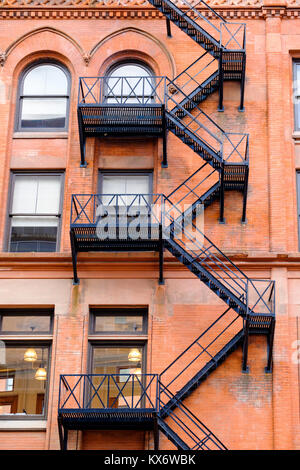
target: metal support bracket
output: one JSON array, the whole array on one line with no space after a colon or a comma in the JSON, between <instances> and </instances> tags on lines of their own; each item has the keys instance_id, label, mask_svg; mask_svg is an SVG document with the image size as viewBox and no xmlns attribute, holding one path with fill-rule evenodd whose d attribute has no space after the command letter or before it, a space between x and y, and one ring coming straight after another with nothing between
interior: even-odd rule
<instances>
[{"instance_id":1,"label":"metal support bracket","mask_svg":"<svg viewBox=\"0 0 300 470\"><path fill-rule=\"evenodd\" d=\"M171 30L171 23L169 18L166 18L166 23L167 35L168 37L172 37Z\"/></svg>"},{"instance_id":2,"label":"metal support bracket","mask_svg":"<svg viewBox=\"0 0 300 470\"><path fill-rule=\"evenodd\" d=\"M165 105L162 105L162 124L163 130L162 128L163 147L163 156L161 165L163 169L168 167L167 156L167 129L166 120Z\"/></svg>"},{"instance_id":3,"label":"metal support bracket","mask_svg":"<svg viewBox=\"0 0 300 470\"><path fill-rule=\"evenodd\" d=\"M68 440L68 429L63 426L61 417L59 415L58 417L58 428L59 434L60 448L62 451L66 451L67 450Z\"/></svg>"},{"instance_id":4,"label":"metal support bracket","mask_svg":"<svg viewBox=\"0 0 300 470\"><path fill-rule=\"evenodd\" d=\"M243 192L243 202L242 219L242 223L246 223L246 215L247 199L248 185L249 167L247 166L245 170L245 178Z\"/></svg>"},{"instance_id":5,"label":"metal support bracket","mask_svg":"<svg viewBox=\"0 0 300 470\"><path fill-rule=\"evenodd\" d=\"M159 285L164 285L165 281L164 280L164 273L163 269L164 259L164 242L163 237L162 224L160 224L159 227Z\"/></svg>"},{"instance_id":6,"label":"metal support bracket","mask_svg":"<svg viewBox=\"0 0 300 470\"><path fill-rule=\"evenodd\" d=\"M244 107L244 100L245 82L245 71L246 59L246 55L244 52L242 62L241 88L240 103L240 105L238 109L240 112L244 112L245 108Z\"/></svg>"},{"instance_id":7,"label":"metal support bracket","mask_svg":"<svg viewBox=\"0 0 300 470\"><path fill-rule=\"evenodd\" d=\"M224 83L223 74L223 51L224 50L220 49L219 66L219 99L218 110L219 112L223 112L224 111L223 100L223 81Z\"/></svg>"},{"instance_id":8,"label":"metal support bracket","mask_svg":"<svg viewBox=\"0 0 300 470\"><path fill-rule=\"evenodd\" d=\"M70 236L71 250L72 255L73 275L73 285L78 285L80 281L79 280L77 270L77 257L76 242L73 230L71 228L70 232Z\"/></svg>"},{"instance_id":9,"label":"metal support bracket","mask_svg":"<svg viewBox=\"0 0 300 470\"><path fill-rule=\"evenodd\" d=\"M159 432L158 421L157 417L158 416L154 417L154 427L153 431L154 437L154 451L159 450Z\"/></svg>"},{"instance_id":10,"label":"metal support bracket","mask_svg":"<svg viewBox=\"0 0 300 470\"><path fill-rule=\"evenodd\" d=\"M274 338L275 326L275 319L274 317L271 321L270 330L267 339L268 354L267 365L265 369L265 372L268 373L272 373L272 369L273 349Z\"/></svg>"},{"instance_id":11,"label":"metal support bracket","mask_svg":"<svg viewBox=\"0 0 300 470\"><path fill-rule=\"evenodd\" d=\"M224 178L224 163L222 163L222 166L220 176L220 210L219 223L225 224L224 213L224 201L225 197Z\"/></svg>"},{"instance_id":12,"label":"metal support bracket","mask_svg":"<svg viewBox=\"0 0 300 470\"><path fill-rule=\"evenodd\" d=\"M84 167L85 168L87 167L87 163L85 157L86 144L86 140L84 132L84 127L81 112L79 108L77 109L78 123L79 132L80 148L81 160L80 167Z\"/></svg>"},{"instance_id":13,"label":"metal support bracket","mask_svg":"<svg viewBox=\"0 0 300 470\"><path fill-rule=\"evenodd\" d=\"M249 368L247 364L248 356L248 352L249 332L249 315L247 314L246 318L244 321L244 333L243 352L243 356L242 371L243 373L247 373L249 372Z\"/></svg>"}]
</instances>

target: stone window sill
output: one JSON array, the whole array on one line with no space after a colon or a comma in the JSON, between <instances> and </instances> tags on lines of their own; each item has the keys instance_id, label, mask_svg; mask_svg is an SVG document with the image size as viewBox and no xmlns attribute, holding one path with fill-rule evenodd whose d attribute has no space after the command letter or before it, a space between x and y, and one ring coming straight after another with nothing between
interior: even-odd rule
<instances>
[{"instance_id":1,"label":"stone window sill","mask_svg":"<svg viewBox=\"0 0 300 470\"><path fill-rule=\"evenodd\" d=\"M67 139L68 137L68 133L66 132L15 132L13 135L13 139Z\"/></svg>"},{"instance_id":2,"label":"stone window sill","mask_svg":"<svg viewBox=\"0 0 300 470\"><path fill-rule=\"evenodd\" d=\"M292 138L297 141L300 141L300 131L294 131L292 135Z\"/></svg>"},{"instance_id":3,"label":"stone window sill","mask_svg":"<svg viewBox=\"0 0 300 470\"><path fill-rule=\"evenodd\" d=\"M46 420L32 420L28 419L24 420L2 419L0 421L0 431L17 431L21 430L28 431L44 431L46 430L47 422Z\"/></svg>"}]
</instances>

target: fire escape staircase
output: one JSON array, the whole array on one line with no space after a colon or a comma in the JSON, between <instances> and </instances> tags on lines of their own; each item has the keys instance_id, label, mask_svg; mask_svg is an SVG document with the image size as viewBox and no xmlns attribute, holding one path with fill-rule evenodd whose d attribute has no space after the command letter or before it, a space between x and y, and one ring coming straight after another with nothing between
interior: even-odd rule
<instances>
[{"instance_id":1,"label":"fire escape staircase","mask_svg":"<svg viewBox=\"0 0 300 470\"><path fill-rule=\"evenodd\" d=\"M158 400L156 426L179 450L226 449L225 445L191 412L183 402L227 357L241 345L243 349L242 371L247 373L248 342L250 333L267 335L268 349L266 372L271 372L275 321L275 281L250 279L199 230L197 222L202 210L218 200L220 205L220 222L224 222L224 190L237 190L243 192L243 206L242 221L246 222L246 208L249 160L248 134L228 134L219 126L200 108L200 104L214 92L219 91L219 110L223 111L223 81L228 80L238 80L241 84L240 110L243 110L245 75L245 25L227 22L202 0L193 6L184 0L186 6L181 9L170 0L148 0L166 16L168 32L172 22L200 45L205 50L201 56L173 80L167 79L157 81L154 89L137 105L130 105L124 100L119 101L114 94L112 101L97 107L101 93L111 97L114 92L104 76L91 82L80 78L78 115L81 150L81 164L85 166L84 148L86 136L98 135L102 136L123 133L134 135L148 134L162 136L164 144L163 166L167 166L166 149L166 130L170 131L199 156L203 162L200 168L187 178L173 191L167 195L146 195L135 195L131 204L143 205L152 210L157 205L159 209L155 221L147 214L145 220L146 229L156 227L154 242L148 244L143 240L118 245L118 249L158 250L160 255L160 281L163 282L163 250L166 249L227 305L226 310L216 319L161 373L158 379ZM71 214L71 242L75 283L78 283L77 268L77 253L81 251L115 249L113 243L99 244L96 233L97 218L96 207L104 204L103 195L73 195ZM106 203L116 207L123 195L106 195ZM137 97L135 90L131 88L130 95ZM213 14L214 22L207 18ZM153 98L160 102L153 105ZM158 448L158 436L154 442ZM124 78L117 82L123 85ZM63 438L60 424L61 443ZM163 92L158 91L163 85Z\"/></svg>"}]
</instances>

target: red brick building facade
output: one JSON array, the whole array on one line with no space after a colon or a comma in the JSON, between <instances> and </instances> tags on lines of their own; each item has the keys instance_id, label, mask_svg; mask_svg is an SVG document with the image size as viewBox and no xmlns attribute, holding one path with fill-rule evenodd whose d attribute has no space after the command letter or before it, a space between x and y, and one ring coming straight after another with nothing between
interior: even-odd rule
<instances>
[{"instance_id":1,"label":"red brick building facade","mask_svg":"<svg viewBox=\"0 0 300 470\"><path fill-rule=\"evenodd\" d=\"M203 158L171 128L166 133L167 165L161 165L164 155L163 131L159 136L132 135L128 132L111 135L107 130L93 138L87 134L83 163L77 113L79 77L118 76L117 68L126 65L143 69L142 76L167 77L175 82L175 90L167 84L169 100L179 103L180 87L190 79L177 76L203 54L206 61L207 49L175 24L171 24L171 37L167 33L165 16L147 1L80 1L30 2L3 0L0 4L0 302L2 358L0 368L0 449L60 449L58 411L60 375L97 373L114 374L159 374L229 307L238 310L237 304L227 304L214 283L188 269L183 259L164 248L163 283L159 283L159 253L150 250L96 251L92 249L78 253L77 266L80 283L74 285L70 233L71 195L105 193L112 184L131 187L121 192L130 193L140 184L144 193L168 195L202 165L216 160ZM246 24L246 64L244 110L240 113L241 79L224 77L223 112L218 111L220 95L216 87L182 118L184 122L203 111L208 132L214 132L216 124L228 133L249 134L249 173L246 220L241 222L244 194L240 187L225 187L224 222L220 223L220 194L205 207L204 230L206 235L249 279L275 281L276 322L272 371L266 371L268 352L266 335L249 334L247 372L242 372L243 338L235 344L207 377L202 376L194 390L176 404L174 413L183 413L185 405L228 449L300 449L299 421L300 267L297 194L297 172L300 168L300 127L298 123L297 65L300 60L299 1L293 0L219 1L208 3L225 21ZM104 428L69 430L68 449L153 449L154 442L151 428L128 430ZM54 234L48 245L38 245L32 250L22 248L22 237L36 225L28 219L39 216L38 232L42 241L44 225ZM208 346L220 333L210 331L198 350L209 349L205 357L191 364L189 380L214 357ZM63 120L49 126L37 123L35 114L52 113L51 99L62 112ZM227 345L247 322L241 314L233 329L224 335L214 354ZM47 379L34 388L30 367L37 374L38 367L47 371ZM174 445L160 427L159 449L175 449ZM222 21L202 4L200 12L219 28ZM41 90L34 71L44 66L46 92ZM189 351L175 366L176 374L193 361ZM134 349L143 356L142 360L126 364L123 358ZM119 395L109 396L111 409L122 408ZM190 433L202 426L189 415L187 425ZM39 315L49 326L35 329L33 318ZM57 201L57 209L43 201L46 193ZM184 442L187 438L177 422L174 430ZM193 133L207 132L193 120ZM203 178L216 169L216 165L203 168ZM33 386L34 401L31 406L27 387ZM208 32L213 35L214 28L200 18ZM226 270L225 277L230 290L233 282ZM156 391L152 384L148 390L155 401ZM117 103L110 95L106 92L106 103ZM28 360L28 349L34 349L34 360ZM187 380L184 374L178 379L181 388ZM232 315L226 324L220 319L222 331L233 319ZM19 318L25 318L26 325L17 326ZM178 3L176 8L186 11L188 7ZM35 200L33 210L25 204ZM218 55L215 73L220 72ZM172 417L164 420L172 427Z\"/></svg>"}]
</instances>

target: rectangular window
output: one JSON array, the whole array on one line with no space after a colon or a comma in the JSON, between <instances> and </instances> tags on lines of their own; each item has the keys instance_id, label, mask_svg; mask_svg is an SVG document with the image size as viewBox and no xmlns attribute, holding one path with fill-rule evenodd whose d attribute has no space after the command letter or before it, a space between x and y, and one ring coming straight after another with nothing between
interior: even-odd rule
<instances>
[{"instance_id":1,"label":"rectangular window","mask_svg":"<svg viewBox=\"0 0 300 470\"><path fill-rule=\"evenodd\" d=\"M99 194L116 195L122 195L118 199L117 204L113 201L113 205L130 205L134 201L135 205L145 205L147 200L149 203L149 196L152 192L152 173L130 172L101 172L99 182ZM106 198L103 198L103 204L110 204L111 197L107 196ZM134 195L138 194L145 196L138 200Z\"/></svg>"},{"instance_id":2,"label":"rectangular window","mask_svg":"<svg viewBox=\"0 0 300 470\"><path fill-rule=\"evenodd\" d=\"M52 327L52 313L48 309L48 314L37 311L28 311L28 315L24 310L19 312L11 312L11 314L6 311L0 313L0 417L24 417L45 416L45 402L48 388L50 357L50 341L38 339L33 335L38 334L51 333ZM22 341L16 337L22 332Z\"/></svg>"},{"instance_id":3,"label":"rectangular window","mask_svg":"<svg viewBox=\"0 0 300 470\"><path fill-rule=\"evenodd\" d=\"M146 334L146 327L147 329L145 310L141 309L142 310L134 309L132 312L130 309L126 310L120 309L97 309L91 310L92 316L91 333L102 334L111 334L115 335L120 334L129 334L131 335Z\"/></svg>"},{"instance_id":4,"label":"rectangular window","mask_svg":"<svg viewBox=\"0 0 300 470\"><path fill-rule=\"evenodd\" d=\"M92 406L97 408L101 404L100 399L107 404L108 408L123 408L134 407L138 408L143 406L143 399L142 384L146 378L142 376L146 371L146 366L145 362L146 354L146 342L145 338L139 338L142 334L147 335L147 309L127 309L123 308L107 309L91 309L91 316L90 338L91 346L91 360L90 371L93 375L91 379L95 388L100 385L98 396L94 397ZM96 340L91 336L98 334L103 335L103 340ZM124 337L129 334L132 339L129 340ZM121 340L120 335L125 335ZM131 337L136 336L136 340ZM110 336L109 340L105 337ZM115 335L114 339L110 338ZM139 380L134 377L137 376Z\"/></svg>"},{"instance_id":5,"label":"rectangular window","mask_svg":"<svg viewBox=\"0 0 300 470\"><path fill-rule=\"evenodd\" d=\"M49 310L42 310L34 311L34 314L27 310L21 310L5 312L6 311L0 311L0 330L2 334L50 334L52 329L52 316L49 312Z\"/></svg>"},{"instance_id":6,"label":"rectangular window","mask_svg":"<svg viewBox=\"0 0 300 470\"><path fill-rule=\"evenodd\" d=\"M13 181L9 215L10 221L9 251L16 252L52 252L57 250L60 223L62 200L62 174L13 174Z\"/></svg>"},{"instance_id":7,"label":"rectangular window","mask_svg":"<svg viewBox=\"0 0 300 470\"><path fill-rule=\"evenodd\" d=\"M293 68L293 96L294 102L295 122L295 129L296 131L300 131L300 60L298 61L294 61Z\"/></svg>"},{"instance_id":8,"label":"rectangular window","mask_svg":"<svg viewBox=\"0 0 300 470\"><path fill-rule=\"evenodd\" d=\"M297 195L297 211L298 229L298 249L300 252L300 171L297 171L296 174Z\"/></svg>"}]
</instances>

